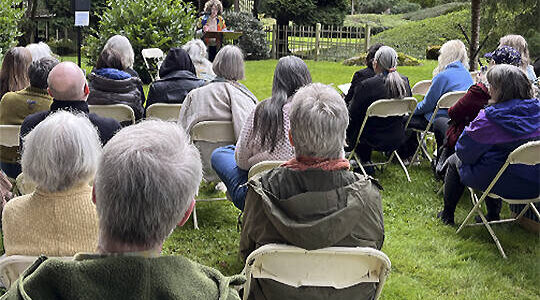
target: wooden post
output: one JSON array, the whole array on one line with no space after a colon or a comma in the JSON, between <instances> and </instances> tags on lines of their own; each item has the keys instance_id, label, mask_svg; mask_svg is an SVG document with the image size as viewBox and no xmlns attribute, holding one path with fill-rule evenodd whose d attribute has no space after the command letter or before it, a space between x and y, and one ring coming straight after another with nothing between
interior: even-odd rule
<instances>
[{"instance_id":1,"label":"wooden post","mask_svg":"<svg viewBox=\"0 0 540 300\"><path fill-rule=\"evenodd\" d=\"M371 28L369 24L366 24L365 27L365 51L367 52L370 46L370 30Z\"/></svg>"},{"instance_id":2,"label":"wooden post","mask_svg":"<svg viewBox=\"0 0 540 300\"><path fill-rule=\"evenodd\" d=\"M356 0L351 0L351 15L354 15L354 1Z\"/></svg>"},{"instance_id":3,"label":"wooden post","mask_svg":"<svg viewBox=\"0 0 540 300\"><path fill-rule=\"evenodd\" d=\"M273 59L277 59L277 45L276 41L278 34L278 25L276 24L275 23L272 27L272 54L271 54Z\"/></svg>"},{"instance_id":4,"label":"wooden post","mask_svg":"<svg viewBox=\"0 0 540 300\"><path fill-rule=\"evenodd\" d=\"M318 61L320 49L320 41L321 25L320 23L316 23L315 41L315 61Z\"/></svg>"},{"instance_id":5,"label":"wooden post","mask_svg":"<svg viewBox=\"0 0 540 300\"><path fill-rule=\"evenodd\" d=\"M240 12L240 7L239 0L234 0L234 11L236 12Z\"/></svg>"}]
</instances>

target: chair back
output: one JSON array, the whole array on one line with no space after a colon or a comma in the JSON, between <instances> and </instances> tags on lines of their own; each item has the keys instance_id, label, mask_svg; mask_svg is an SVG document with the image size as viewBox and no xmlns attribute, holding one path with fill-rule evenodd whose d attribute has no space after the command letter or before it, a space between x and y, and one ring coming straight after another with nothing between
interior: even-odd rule
<instances>
[{"instance_id":1,"label":"chair back","mask_svg":"<svg viewBox=\"0 0 540 300\"><path fill-rule=\"evenodd\" d=\"M267 244L257 249L248 256L244 270L247 280L244 291L244 300L248 297L251 278L259 278L270 279L294 287L306 286L321 287L332 287L338 289L347 288L365 282L379 283L375 297L378 298L391 267L391 263L388 257L381 251L366 247L332 247L309 251L298 247L280 244Z\"/></svg>"},{"instance_id":2,"label":"chair back","mask_svg":"<svg viewBox=\"0 0 540 300\"><path fill-rule=\"evenodd\" d=\"M533 165L540 164L540 141L533 141L522 145L509 154L507 161L510 164L520 164Z\"/></svg>"},{"instance_id":3,"label":"chair back","mask_svg":"<svg viewBox=\"0 0 540 300\"><path fill-rule=\"evenodd\" d=\"M437 103L438 109L446 109L450 108L460 99L466 94L466 91L456 91L452 92L448 92L441 96Z\"/></svg>"},{"instance_id":4,"label":"chair back","mask_svg":"<svg viewBox=\"0 0 540 300\"><path fill-rule=\"evenodd\" d=\"M236 140L234 133L234 129L232 121L204 121L196 124L192 127L191 132L191 137L193 142L199 141L203 141L213 143L231 142L229 144L235 144Z\"/></svg>"},{"instance_id":5,"label":"chair back","mask_svg":"<svg viewBox=\"0 0 540 300\"><path fill-rule=\"evenodd\" d=\"M10 147L14 147L19 146L19 141L20 141L19 137L21 125L0 125L0 144L1 146Z\"/></svg>"},{"instance_id":6,"label":"chair back","mask_svg":"<svg viewBox=\"0 0 540 300\"><path fill-rule=\"evenodd\" d=\"M164 54L162 50L158 48L149 48L145 49L142 49L141 53L146 66L147 70L150 75L152 79L152 80L159 79L159 69L164 59ZM153 69L148 61L149 59L154 60L156 65L156 70L151 70ZM155 77L154 78L153 72L157 73Z\"/></svg>"},{"instance_id":7,"label":"chair back","mask_svg":"<svg viewBox=\"0 0 540 300\"><path fill-rule=\"evenodd\" d=\"M28 267L33 263L39 258L36 256L31 256L13 255L11 256L2 256L0 259L0 280L4 285L8 289ZM68 261L73 259L73 257L58 257L57 258Z\"/></svg>"},{"instance_id":8,"label":"chair back","mask_svg":"<svg viewBox=\"0 0 540 300\"><path fill-rule=\"evenodd\" d=\"M249 169L248 176L248 180L257 174L274 168L279 166L285 162L286 161L263 161L254 165Z\"/></svg>"},{"instance_id":9,"label":"chair back","mask_svg":"<svg viewBox=\"0 0 540 300\"><path fill-rule=\"evenodd\" d=\"M146 113L146 118L155 118L166 121L172 121L176 122L178 121L182 104L157 103L154 103L147 108Z\"/></svg>"},{"instance_id":10,"label":"chair back","mask_svg":"<svg viewBox=\"0 0 540 300\"><path fill-rule=\"evenodd\" d=\"M412 94L415 95L420 95L425 96L431 85L432 81L430 80L421 80L415 84L411 90Z\"/></svg>"},{"instance_id":11,"label":"chair back","mask_svg":"<svg viewBox=\"0 0 540 300\"><path fill-rule=\"evenodd\" d=\"M123 122L128 121L135 125L135 117L133 109L129 106L125 104L111 104L109 105L88 105L89 111L103 117L113 118L119 122Z\"/></svg>"},{"instance_id":12,"label":"chair back","mask_svg":"<svg viewBox=\"0 0 540 300\"><path fill-rule=\"evenodd\" d=\"M401 116L412 113L415 109L417 104L416 100L412 97L406 97L402 99L384 99L378 100L372 103L368 108L366 114L367 117L380 117Z\"/></svg>"},{"instance_id":13,"label":"chair back","mask_svg":"<svg viewBox=\"0 0 540 300\"><path fill-rule=\"evenodd\" d=\"M348 83L344 84L338 85L339 90L343 93L341 94L347 95L350 89L351 85L351 83Z\"/></svg>"}]
</instances>

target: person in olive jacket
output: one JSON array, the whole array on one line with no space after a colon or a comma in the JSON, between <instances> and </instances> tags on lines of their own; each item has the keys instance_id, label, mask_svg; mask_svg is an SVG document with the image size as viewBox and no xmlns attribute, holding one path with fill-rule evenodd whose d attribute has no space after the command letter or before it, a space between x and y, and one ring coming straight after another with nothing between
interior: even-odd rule
<instances>
[{"instance_id":1,"label":"person in olive jacket","mask_svg":"<svg viewBox=\"0 0 540 300\"><path fill-rule=\"evenodd\" d=\"M191 59L186 51L181 48L171 48L168 53L159 70L160 79L153 82L150 86L145 108L148 109L149 106L155 103L183 103L186 96L190 91L203 85L205 81L196 77L196 70Z\"/></svg>"}]
</instances>

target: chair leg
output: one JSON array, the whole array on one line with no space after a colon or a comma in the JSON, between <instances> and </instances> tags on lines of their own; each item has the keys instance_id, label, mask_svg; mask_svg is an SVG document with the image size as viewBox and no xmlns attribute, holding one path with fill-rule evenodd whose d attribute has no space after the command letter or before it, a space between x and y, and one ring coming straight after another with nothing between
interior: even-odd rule
<instances>
[{"instance_id":1,"label":"chair leg","mask_svg":"<svg viewBox=\"0 0 540 300\"><path fill-rule=\"evenodd\" d=\"M505 260L507 257L497 237L489 224L489 223L482 212L480 211L478 211L480 217L485 226L492 237L499 251Z\"/></svg>"},{"instance_id":2,"label":"chair leg","mask_svg":"<svg viewBox=\"0 0 540 300\"><path fill-rule=\"evenodd\" d=\"M533 203L529 203L529 205L534 212L535 212L536 216L540 219L540 214L536 207L535 207Z\"/></svg>"},{"instance_id":3,"label":"chair leg","mask_svg":"<svg viewBox=\"0 0 540 300\"><path fill-rule=\"evenodd\" d=\"M193 209L192 216L193 217L194 229L199 230L198 222L197 218L196 205L196 203Z\"/></svg>"},{"instance_id":4,"label":"chair leg","mask_svg":"<svg viewBox=\"0 0 540 300\"><path fill-rule=\"evenodd\" d=\"M353 155L361 170L364 176L368 177L368 175L365 170L363 166L362 165L361 161L357 155L356 152L352 153L352 155Z\"/></svg>"},{"instance_id":5,"label":"chair leg","mask_svg":"<svg viewBox=\"0 0 540 300\"><path fill-rule=\"evenodd\" d=\"M392 153L396 155L395 156L400 164L406 175L408 182L411 182L411 180L407 169L402 160L396 150Z\"/></svg>"},{"instance_id":6,"label":"chair leg","mask_svg":"<svg viewBox=\"0 0 540 300\"><path fill-rule=\"evenodd\" d=\"M418 132L417 131L416 135L418 143L419 143L412 158L411 157L410 163L411 165L415 162L419 151L420 151L420 147L422 143L421 139Z\"/></svg>"},{"instance_id":7,"label":"chair leg","mask_svg":"<svg viewBox=\"0 0 540 300\"><path fill-rule=\"evenodd\" d=\"M444 183L439 189L437 192L437 195L439 195L443 193L444 189Z\"/></svg>"}]
</instances>

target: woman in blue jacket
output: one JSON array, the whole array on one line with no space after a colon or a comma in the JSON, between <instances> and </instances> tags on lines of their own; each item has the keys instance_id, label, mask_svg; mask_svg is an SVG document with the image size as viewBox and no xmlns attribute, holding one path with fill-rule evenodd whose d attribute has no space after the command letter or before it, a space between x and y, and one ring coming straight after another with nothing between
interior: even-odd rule
<instances>
[{"instance_id":1,"label":"woman in blue jacket","mask_svg":"<svg viewBox=\"0 0 540 300\"><path fill-rule=\"evenodd\" d=\"M466 185L479 190L485 190L505 162L508 156L514 149L527 142L540 139L540 103L538 99L534 98L531 84L525 73L515 66L502 64L494 66L487 74L491 97L486 108L480 111L477 117L465 128L456 145L456 153L449 157L444 189L444 209L437 215L446 224L454 224L454 211ZM496 185L492 188L492 192L503 197L514 198L532 198L538 196L540 189L540 166L510 165L499 179ZM486 201L488 221L498 220L501 206L501 200L487 197Z\"/></svg>"}]
</instances>

